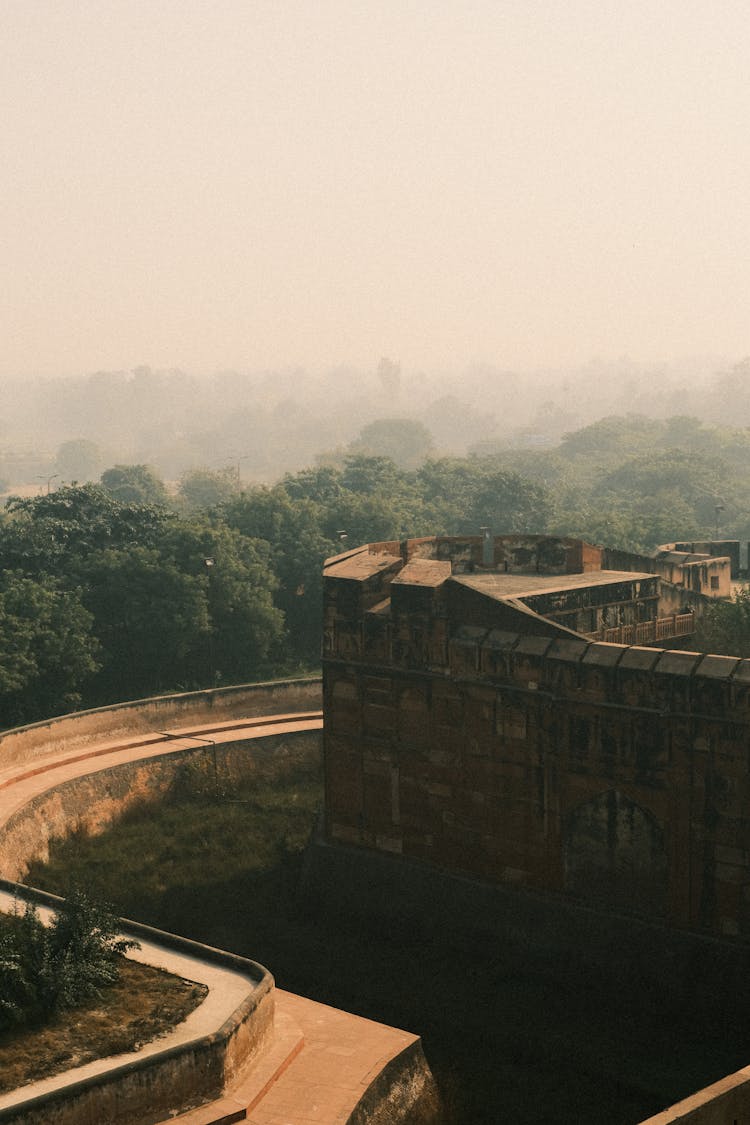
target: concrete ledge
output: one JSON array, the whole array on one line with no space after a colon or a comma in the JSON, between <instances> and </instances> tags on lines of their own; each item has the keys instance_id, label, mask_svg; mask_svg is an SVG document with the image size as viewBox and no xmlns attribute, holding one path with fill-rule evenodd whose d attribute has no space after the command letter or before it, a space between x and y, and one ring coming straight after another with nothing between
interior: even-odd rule
<instances>
[{"instance_id":1,"label":"concrete ledge","mask_svg":"<svg viewBox=\"0 0 750 1125\"><path fill-rule=\"evenodd\" d=\"M663 1111L641 1122L640 1125L733 1125L750 1122L750 1066L729 1075Z\"/></svg>"}]
</instances>

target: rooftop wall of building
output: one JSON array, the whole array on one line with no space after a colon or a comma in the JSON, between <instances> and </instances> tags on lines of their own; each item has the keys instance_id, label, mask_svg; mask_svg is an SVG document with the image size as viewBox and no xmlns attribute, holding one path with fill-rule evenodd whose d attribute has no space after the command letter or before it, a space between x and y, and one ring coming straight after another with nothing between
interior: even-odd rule
<instances>
[{"instance_id":1,"label":"rooftop wall of building","mask_svg":"<svg viewBox=\"0 0 750 1125\"><path fill-rule=\"evenodd\" d=\"M644 570L660 576L663 581L688 597L693 594L699 599L704 597L710 599L731 597L731 583L733 576L733 561L729 556L714 557L669 549L669 545L660 549L661 554L655 558L607 548L603 550L602 565L605 569L622 570Z\"/></svg>"},{"instance_id":2,"label":"rooftop wall of building","mask_svg":"<svg viewBox=\"0 0 750 1125\"><path fill-rule=\"evenodd\" d=\"M601 569L602 549L575 538L528 534L492 535L492 568L508 573L533 571L542 574L569 574ZM454 573L463 573L483 566L486 538L482 536L433 536L420 538L369 544L365 549L372 553L393 555L400 554L405 563L415 558L448 561L452 563Z\"/></svg>"}]
</instances>

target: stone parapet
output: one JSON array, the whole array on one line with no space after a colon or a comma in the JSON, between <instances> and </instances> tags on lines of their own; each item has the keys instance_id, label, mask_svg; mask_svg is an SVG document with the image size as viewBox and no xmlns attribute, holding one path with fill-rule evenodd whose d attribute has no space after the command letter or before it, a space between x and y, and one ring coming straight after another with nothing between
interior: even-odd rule
<instances>
[{"instance_id":1,"label":"stone parapet","mask_svg":"<svg viewBox=\"0 0 750 1125\"><path fill-rule=\"evenodd\" d=\"M320 676L238 685L224 688L160 696L83 711L0 732L0 778L18 764L96 744L114 743L130 736L137 737L169 727L197 722L226 721L236 717L260 716L280 712L318 709L320 705Z\"/></svg>"}]
</instances>

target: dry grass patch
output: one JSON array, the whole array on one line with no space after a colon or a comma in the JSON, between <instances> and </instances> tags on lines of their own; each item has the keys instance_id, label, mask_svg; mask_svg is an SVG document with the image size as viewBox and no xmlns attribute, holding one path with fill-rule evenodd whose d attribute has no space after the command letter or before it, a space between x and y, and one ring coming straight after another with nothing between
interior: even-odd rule
<instances>
[{"instance_id":1,"label":"dry grass patch","mask_svg":"<svg viewBox=\"0 0 750 1125\"><path fill-rule=\"evenodd\" d=\"M45 1024L26 1027L0 1034L0 1092L5 1092L34 1081L101 1058L134 1050L165 1034L182 1021L200 1004L208 991L205 986L188 981L155 968L123 958L118 982L108 988L101 998L93 1000L75 1009L61 1012Z\"/></svg>"}]
</instances>

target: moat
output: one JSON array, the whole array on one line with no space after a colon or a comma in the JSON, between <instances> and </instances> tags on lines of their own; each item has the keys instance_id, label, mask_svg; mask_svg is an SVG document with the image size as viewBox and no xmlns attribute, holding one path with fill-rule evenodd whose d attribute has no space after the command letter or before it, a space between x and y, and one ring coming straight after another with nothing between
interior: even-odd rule
<instances>
[{"instance_id":1,"label":"moat","mask_svg":"<svg viewBox=\"0 0 750 1125\"><path fill-rule=\"evenodd\" d=\"M346 911L315 912L298 894L304 843L312 829L320 796L318 769L311 768L263 787L234 792L230 798L204 793L134 810L102 836L77 835L55 848L50 868L34 867L27 882L64 891L73 880L83 882L110 898L122 914L257 959L272 967L278 986L422 1035L427 1057L441 1087L447 1108L446 1125L501 1122L631 1125L747 1062L746 1029L741 1019L676 1004L668 1011L650 989L634 990L610 974L584 973L568 960L490 938L458 939L408 921L361 919Z\"/></svg>"}]
</instances>

